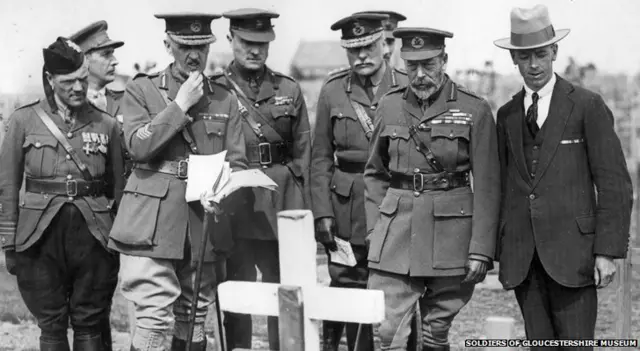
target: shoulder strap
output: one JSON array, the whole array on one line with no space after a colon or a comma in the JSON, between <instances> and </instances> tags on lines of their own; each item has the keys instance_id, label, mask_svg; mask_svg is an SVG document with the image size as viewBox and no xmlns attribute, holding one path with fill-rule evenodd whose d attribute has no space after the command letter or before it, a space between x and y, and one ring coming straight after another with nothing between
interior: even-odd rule
<instances>
[{"instance_id":1,"label":"shoulder strap","mask_svg":"<svg viewBox=\"0 0 640 351\"><path fill-rule=\"evenodd\" d=\"M348 96L349 101L354 109L363 130L364 130L367 140L370 140L374 128L373 123L371 119L367 114L362 105L354 101Z\"/></svg>"},{"instance_id":2,"label":"shoulder strap","mask_svg":"<svg viewBox=\"0 0 640 351\"><path fill-rule=\"evenodd\" d=\"M198 154L198 149L193 137L191 131L188 126L186 126L182 129L181 133L183 138L187 143L193 154ZM154 85L158 91L161 95L167 106L171 103L171 102L166 91L163 89L161 89L154 84Z\"/></svg>"},{"instance_id":3,"label":"shoulder strap","mask_svg":"<svg viewBox=\"0 0 640 351\"><path fill-rule=\"evenodd\" d=\"M250 112L249 109L255 113L264 120L268 121L269 119L260 113L258 109L254 108L252 104L250 104L249 99L236 82L225 74L224 77L232 86L231 90L238 100L243 118L247 121L254 133L261 140L267 141L261 129L262 124L258 123L254 118ZM281 142L285 140L276 128L269 126L274 130L274 134L280 140L275 140L271 142Z\"/></svg>"},{"instance_id":4,"label":"shoulder strap","mask_svg":"<svg viewBox=\"0 0 640 351\"><path fill-rule=\"evenodd\" d=\"M417 135L417 130L416 126L412 122L411 117L405 113L405 117L407 121L409 128L409 132L412 139L418 148L418 151L424 155L427 160L429 164L435 171L439 173L445 171L445 170L441 163L437 159L431 150Z\"/></svg>"},{"instance_id":5,"label":"shoulder strap","mask_svg":"<svg viewBox=\"0 0 640 351\"><path fill-rule=\"evenodd\" d=\"M39 104L33 106L36 113L51 133L64 148L67 153L69 154L76 165L80 170L85 180L92 180L93 178L86 165L82 161L79 157L76 151L70 144L66 138L55 124L42 108Z\"/></svg>"}]
</instances>

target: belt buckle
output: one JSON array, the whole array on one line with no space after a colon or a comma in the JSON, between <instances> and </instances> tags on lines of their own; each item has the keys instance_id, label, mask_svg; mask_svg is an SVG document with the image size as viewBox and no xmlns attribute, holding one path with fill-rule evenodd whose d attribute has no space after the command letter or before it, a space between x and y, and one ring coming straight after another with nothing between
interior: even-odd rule
<instances>
[{"instance_id":1,"label":"belt buckle","mask_svg":"<svg viewBox=\"0 0 640 351\"><path fill-rule=\"evenodd\" d=\"M272 163L271 150L271 144L266 142L263 142L258 144L259 157L259 161L260 165L264 166L269 165Z\"/></svg>"},{"instance_id":2,"label":"belt buckle","mask_svg":"<svg viewBox=\"0 0 640 351\"><path fill-rule=\"evenodd\" d=\"M424 190L424 175L421 173L417 173L413 175L413 190L416 192L423 192Z\"/></svg>"},{"instance_id":3,"label":"belt buckle","mask_svg":"<svg viewBox=\"0 0 640 351\"><path fill-rule=\"evenodd\" d=\"M76 180L67 180L66 183L66 195L70 197L74 197L77 196L77 191L78 189Z\"/></svg>"},{"instance_id":4,"label":"belt buckle","mask_svg":"<svg viewBox=\"0 0 640 351\"><path fill-rule=\"evenodd\" d=\"M181 179L185 179L187 178L188 170L188 160L179 160L178 163L177 178Z\"/></svg>"}]
</instances>

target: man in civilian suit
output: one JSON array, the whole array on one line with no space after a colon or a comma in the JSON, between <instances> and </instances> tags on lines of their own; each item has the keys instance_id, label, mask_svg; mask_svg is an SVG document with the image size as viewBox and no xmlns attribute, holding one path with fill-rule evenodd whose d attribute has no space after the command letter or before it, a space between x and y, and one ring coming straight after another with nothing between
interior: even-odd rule
<instances>
[{"instance_id":1,"label":"man in civilian suit","mask_svg":"<svg viewBox=\"0 0 640 351\"><path fill-rule=\"evenodd\" d=\"M513 8L511 15L511 37L495 41L496 46L508 49L524 80L525 87L498 111L497 122L501 169L503 180L500 231L496 258L500 263L499 278L505 289L513 289L524 318L527 339L593 339L597 312L597 288L606 287L615 275L614 259L626 257L632 202L632 185L619 139L614 130L614 116L599 95L570 83L552 72L558 49L557 42L568 34L569 30L554 30L546 7L539 5L531 9Z\"/></svg>"}]
</instances>

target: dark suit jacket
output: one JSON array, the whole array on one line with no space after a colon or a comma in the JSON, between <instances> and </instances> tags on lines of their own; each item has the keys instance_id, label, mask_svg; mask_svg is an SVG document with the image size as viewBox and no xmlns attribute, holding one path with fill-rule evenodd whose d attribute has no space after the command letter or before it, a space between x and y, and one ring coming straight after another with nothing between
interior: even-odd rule
<instances>
[{"instance_id":1,"label":"dark suit jacket","mask_svg":"<svg viewBox=\"0 0 640 351\"><path fill-rule=\"evenodd\" d=\"M499 278L506 290L518 285L526 278L535 248L548 274L560 284L571 287L587 286L594 283L593 274L595 255L605 255L617 258L626 257L632 202L632 185L619 139L613 129L614 116L600 96L570 83L559 77L554 88L543 142L541 146L538 167L534 178L530 178L525 159L523 142L524 90L515 95L512 100L500 108L497 115L499 150L503 183L500 228L496 260L500 262Z\"/></svg>"}]
</instances>

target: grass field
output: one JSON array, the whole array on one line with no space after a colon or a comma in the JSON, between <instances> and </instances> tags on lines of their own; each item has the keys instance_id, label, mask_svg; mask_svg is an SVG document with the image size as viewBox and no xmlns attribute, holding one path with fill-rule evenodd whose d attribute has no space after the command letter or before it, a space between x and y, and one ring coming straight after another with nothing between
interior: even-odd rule
<instances>
[{"instance_id":1,"label":"grass field","mask_svg":"<svg viewBox=\"0 0 640 351\"><path fill-rule=\"evenodd\" d=\"M453 349L463 349L462 344L465 339L484 337L484 321L489 316L508 316L516 319L516 336L522 338L524 334L522 319L516 302L512 292L483 286L477 288L471 301L462 311L455 321L450 334ZM7 273L4 267L4 257L0 256L0 335L0 350L37 350L39 331L23 302L16 287L15 278ZM600 301L596 331L596 338L615 338L615 322L618 317L615 313L615 291L613 285L598 292ZM127 303L118 291L114 299L111 320L114 333L114 350L119 351L128 351L128 334L129 326L127 312ZM633 275L632 300L636 302L633 306L633 318L632 335L636 338L640 338L640 297L640 271L636 268ZM254 316L254 350L267 350L266 329L266 318ZM327 283L326 265L320 265L318 269L319 280L322 285ZM207 326L209 334L213 337L214 313L211 313Z\"/></svg>"}]
</instances>

